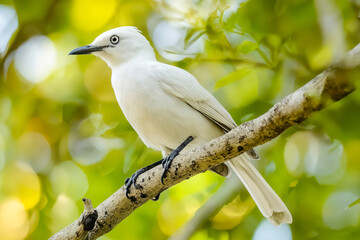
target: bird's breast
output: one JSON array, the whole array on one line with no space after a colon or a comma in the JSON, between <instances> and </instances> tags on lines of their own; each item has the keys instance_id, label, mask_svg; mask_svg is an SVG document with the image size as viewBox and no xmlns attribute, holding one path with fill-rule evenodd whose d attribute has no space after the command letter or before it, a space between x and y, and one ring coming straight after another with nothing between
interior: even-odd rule
<instances>
[{"instance_id":1,"label":"bird's breast","mask_svg":"<svg viewBox=\"0 0 360 240\"><path fill-rule=\"evenodd\" d=\"M170 120L166 113L171 114L170 112L168 103L171 101L171 97L164 92L157 82L147 78L140 71L134 78L132 74L124 74L113 81L113 86L117 100L126 118L139 135L146 145L155 149L161 150L160 144L157 139L164 134L166 126L166 119Z\"/></svg>"},{"instance_id":2,"label":"bird's breast","mask_svg":"<svg viewBox=\"0 0 360 240\"><path fill-rule=\"evenodd\" d=\"M221 135L222 131L212 122L181 99L165 91L156 80L146 77L143 73L139 72L140 74L122 75L122 79L116 79L115 84L113 80L113 86L117 100L126 118L147 146L164 152L170 149L174 149L180 144L190 135L196 138L191 144L201 144Z\"/></svg>"}]
</instances>

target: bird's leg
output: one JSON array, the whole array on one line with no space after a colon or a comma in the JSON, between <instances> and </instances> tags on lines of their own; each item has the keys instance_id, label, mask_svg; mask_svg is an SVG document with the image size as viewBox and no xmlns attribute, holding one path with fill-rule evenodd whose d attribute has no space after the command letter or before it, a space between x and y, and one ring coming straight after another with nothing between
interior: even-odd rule
<instances>
[{"instance_id":1,"label":"bird's leg","mask_svg":"<svg viewBox=\"0 0 360 240\"><path fill-rule=\"evenodd\" d=\"M129 178L128 177L125 181L126 191L125 193L127 198L130 199L129 195L130 191L130 188L132 184L134 185L135 189L137 189L141 188L141 186L136 184L136 181L139 176L143 173L163 163L161 159L160 161L158 161L145 167L138 170ZM155 197L156 201L158 198L158 195L157 198Z\"/></svg>"},{"instance_id":2,"label":"bird's leg","mask_svg":"<svg viewBox=\"0 0 360 240\"><path fill-rule=\"evenodd\" d=\"M126 191L125 194L127 198L131 200L133 198L129 196L130 190L131 185L134 185L135 189L137 189L141 188L141 186L136 184L136 181L139 176L143 173L161 164L163 164L162 165L164 169L161 179L162 184L163 182L163 178L165 178L168 171L174 158L179 154L181 150L187 146L194 138L190 136L182 143L167 157L163 159L145 167L138 170L129 178L126 179L125 182ZM153 200L155 201L159 199L160 194L159 194L152 199Z\"/></svg>"},{"instance_id":3,"label":"bird's leg","mask_svg":"<svg viewBox=\"0 0 360 240\"><path fill-rule=\"evenodd\" d=\"M166 178L167 174L168 171L169 173L169 169L174 158L194 139L192 136L189 136L186 140L179 145L176 149L171 152L169 156L165 157L162 161L162 165L164 169L161 178L161 183L164 184L164 178Z\"/></svg>"}]
</instances>

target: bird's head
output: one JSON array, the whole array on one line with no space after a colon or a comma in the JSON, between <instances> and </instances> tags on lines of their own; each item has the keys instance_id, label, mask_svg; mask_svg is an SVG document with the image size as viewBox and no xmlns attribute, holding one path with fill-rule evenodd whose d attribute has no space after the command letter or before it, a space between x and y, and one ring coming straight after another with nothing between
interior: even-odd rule
<instances>
[{"instance_id":1,"label":"bird's head","mask_svg":"<svg viewBox=\"0 0 360 240\"><path fill-rule=\"evenodd\" d=\"M68 55L73 55L92 54L98 56L106 62L110 67L114 67L118 65L136 58L150 59L154 59L155 57L154 51L150 44L147 40L136 27L119 27L105 32L98 36L91 44L77 48L71 51Z\"/></svg>"}]
</instances>

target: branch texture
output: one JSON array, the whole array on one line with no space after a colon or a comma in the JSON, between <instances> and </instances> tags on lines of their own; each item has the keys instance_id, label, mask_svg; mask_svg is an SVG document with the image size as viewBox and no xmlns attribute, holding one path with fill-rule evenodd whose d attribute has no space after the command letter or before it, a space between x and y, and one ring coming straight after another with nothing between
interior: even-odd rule
<instances>
[{"instance_id":1,"label":"branch texture","mask_svg":"<svg viewBox=\"0 0 360 240\"><path fill-rule=\"evenodd\" d=\"M267 112L256 119L246 122L224 135L208 143L186 152L182 152L173 162L169 174L162 185L160 181L163 169L160 165L140 175L137 181L138 189L131 187L131 201L125 195L125 187L123 186L96 208L98 216L95 226L91 229L85 227L81 217L73 223L50 238L53 239L95 239L111 230L137 208L166 189L180 182L241 154L276 137L288 128L310 118L314 113L323 109L332 103L343 98L355 90L354 78L354 71L360 64L360 43L339 62L328 68L305 85L276 104Z\"/></svg>"}]
</instances>

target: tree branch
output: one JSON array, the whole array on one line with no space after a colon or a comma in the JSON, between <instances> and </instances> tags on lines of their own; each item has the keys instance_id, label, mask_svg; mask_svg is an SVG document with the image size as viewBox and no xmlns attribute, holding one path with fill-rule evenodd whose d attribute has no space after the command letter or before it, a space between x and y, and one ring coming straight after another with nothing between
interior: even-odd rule
<instances>
[{"instance_id":1,"label":"tree branch","mask_svg":"<svg viewBox=\"0 0 360 240\"><path fill-rule=\"evenodd\" d=\"M241 154L276 137L289 127L297 124L311 117L314 113L323 109L333 102L340 100L355 90L355 84L351 79L355 76L354 71L360 64L360 43L340 61L327 69L305 85L276 104L267 112L256 119L246 122L224 135L192 150L182 153L174 159L170 171L163 185L160 181L162 170L161 166L156 167L144 173L138 178L137 183L141 188L137 189L131 186L131 201L125 195L125 187L123 186L96 208L98 215L96 223L93 229L84 228L84 224L81 220L82 216L73 223L55 235L50 239L94 239L108 232L123 220L137 208L166 189L180 182Z\"/></svg>"}]
</instances>

